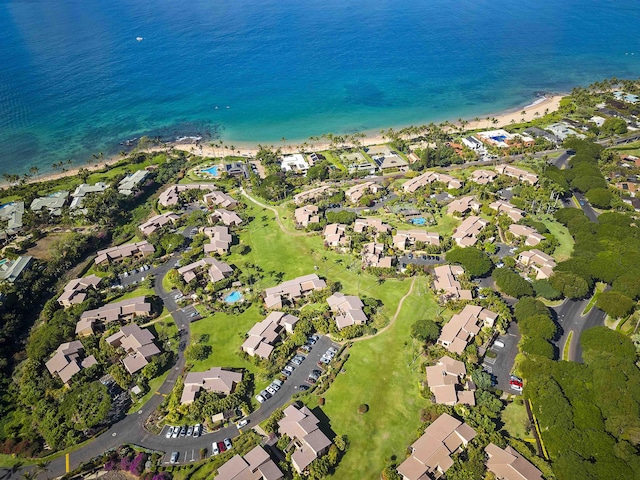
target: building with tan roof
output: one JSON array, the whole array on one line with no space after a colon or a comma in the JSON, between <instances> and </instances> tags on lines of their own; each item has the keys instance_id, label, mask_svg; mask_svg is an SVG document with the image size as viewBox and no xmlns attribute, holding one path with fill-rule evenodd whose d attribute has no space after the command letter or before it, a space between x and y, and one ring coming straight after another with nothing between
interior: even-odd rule
<instances>
[{"instance_id":1,"label":"building with tan roof","mask_svg":"<svg viewBox=\"0 0 640 480\"><path fill-rule=\"evenodd\" d=\"M463 183L459 180L449 175L431 171L428 171L420 175L409 180L403 184L404 191L408 193L413 193L422 187L437 181L446 184L448 189L457 189L462 187Z\"/></svg>"},{"instance_id":2,"label":"building with tan roof","mask_svg":"<svg viewBox=\"0 0 640 480\"><path fill-rule=\"evenodd\" d=\"M86 277L72 280L67 283L62 294L58 299L58 303L62 306L66 308L83 302L87 296L86 293L88 289L96 289L103 279L95 275L90 275Z\"/></svg>"},{"instance_id":3,"label":"building with tan roof","mask_svg":"<svg viewBox=\"0 0 640 480\"><path fill-rule=\"evenodd\" d=\"M467 247L475 245L477 241L476 237L489 223L488 221L478 216L473 216L473 215L466 218L461 225L456 228L452 236L458 246L463 247Z\"/></svg>"},{"instance_id":4,"label":"building with tan roof","mask_svg":"<svg viewBox=\"0 0 640 480\"><path fill-rule=\"evenodd\" d=\"M106 342L110 345L116 348L122 348L127 354L122 360L125 367L130 374L136 373L149 363L152 357L161 353L159 348L154 343L155 337L148 329L144 329L133 323L122 327L118 332L106 338Z\"/></svg>"},{"instance_id":5,"label":"building with tan roof","mask_svg":"<svg viewBox=\"0 0 640 480\"><path fill-rule=\"evenodd\" d=\"M440 295L446 300L472 300L472 291L467 289L462 289L461 284L456 277L465 273L463 267L456 265L443 265L434 268L434 276L433 274L434 288L435 292Z\"/></svg>"},{"instance_id":6,"label":"building with tan roof","mask_svg":"<svg viewBox=\"0 0 640 480\"><path fill-rule=\"evenodd\" d=\"M371 230L377 233L387 233L391 231L391 227L387 224L383 222L379 219L367 218L357 218L353 226L354 232L358 233L362 233L366 231Z\"/></svg>"},{"instance_id":7,"label":"building with tan roof","mask_svg":"<svg viewBox=\"0 0 640 480\"><path fill-rule=\"evenodd\" d=\"M88 368L98 363L93 355L81 359L84 348L82 344L79 340L64 343L59 346L52 357L45 364L51 375L57 374L63 383L67 385L73 376L84 368Z\"/></svg>"},{"instance_id":8,"label":"building with tan roof","mask_svg":"<svg viewBox=\"0 0 640 480\"><path fill-rule=\"evenodd\" d=\"M87 336L95 333L94 327L98 324L105 324L117 321L127 321L137 317L149 316L151 313L151 304L146 301L144 296L140 296L105 305L97 309L84 311L81 316L76 326L76 333L80 336Z\"/></svg>"},{"instance_id":9,"label":"building with tan roof","mask_svg":"<svg viewBox=\"0 0 640 480\"><path fill-rule=\"evenodd\" d=\"M141 258L153 254L155 250L154 246L145 240L140 242L125 244L98 251L95 260L95 264L100 265L106 263L119 262L129 258Z\"/></svg>"},{"instance_id":10,"label":"building with tan roof","mask_svg":"<svg viewBox=\"0 0 640 480\"><path fill-rule=\"evenodd\" d=\"M405 251L416 245L419 242L429 245L433 245L438 246L440 243L440 238L438 233L434 232L426 232L428 231L413 229L415 230L397 230L392 240L395 248Z\"/></svg>"},{"instance_id":11,"label":"building with tan roof","mask_svg":"<svg viewBox=\"0 0 640 480\"><path fill-rule=\"evenodd\" d=\"M427 384L432 393L436 403L453 406L459 404L475 405L475 397L474 395L475 387L472 382L467 382L468 389L463 389L463 383L467 374L465 364L448 356L444 356L434 365L426 368Z\"/></svg>"},{"instance_id":12,"label":"building with tan roof","mask_svg":"<svg viewBox=\"0 0 640 480\"><path fill-rule=\"evenodd\" d=\"M167 212L162 214L151 217L150 219L143 223L138 227L142 233L146 236L150 235L158 230L163 227L169 224L173 225L180 217L173 212Z\"/></svg>"},{"instance_id":13,"label":"building with tan roof","mask_svg":"<svg viewBox=\"0 0 640 480\"><path fill-rule=\"evenodd\" d=\"M487 456L486 468L495 475L498 480L543 480L542 472L510 446L503 449L492 443L491 443L484 449Z\"/></svg>"},{"instance_id":14,"label":"building with tan roof","mask_svg":"<svg viewBox=\"0 0 640 480\"><path fill-rule=\"evenodd\" d=\"M320 199L329 195L334 189L334 187L328 185L324 185L294 195L293 199L295 204L299 205Z\"/></svg>"},{"instance_id":15,"label":"building with tan roof","mask_svg":"<svg viewBox=\"0 0 640 480\"><path fill-rule=\"evenodd\" d=\"M211 217L212 223L222 222L225 226L239 225L243 223L243 220L234 212L223 209L217 209L212 213Z\"/></svg>"},{"instance_id":16,"label":"building with tan roof","mask_svg":"<svg viewBox=\"0 0 640 480\"><path fill-rule=\"evenodd\" d=\"M498 315L491 311L480 306L472 305L466 305L462 311L454 315L443 327L437 343L443 346L451 352L461 354L472 339L479 332L482 327L493 327Z\"/></svg>"},{"instance_id":17,"label":"building with tan roof","mask_svg":"<svg viewBox=\"0 0 640 480\"><path fill-rule=\"evenodd\" d=\"M180 203L179 194L182 192L190 190L195 190L214 191L218 187L214 184L179 184L177 185L170 186L160 194L158 202L161 206L166 207L177 205Z\"/></svg>"},{"instance_id":18,"label":"building with tan roof","mask_svg":"<svg viewBox=\"0 0 640 480\"><path fill-rule=\"evenodd\" d=\"M309 274L286 281L274 287L265 289L265 304L267 308L282 308L283 303L287 300L294 301L314 291L318 291L323 289L327 286L325 281L319 278L317 274Z\"/></svg>"},{"instance_id":19,"label":"building with tan roof","mask_svg":"<svg viewBox=\"0 0 640 480\"><path fill-rule=\"evenodd\" d=\"M218 468L217 475L213 478L216 480L280 480L284 478L284 475L263 447L258 445L251 450L243 457L236 455Z\"/></svg>"},{"instance_id":20,"label":"building with tan roof","mask_svg":"<svg viewBox=\"0 0 640 480\"><path fill-rule=\"evenodd\" d=\"M553 273L553 269L555 268L556 264L555 260L549 255L537 249L530 250L521 252L518 257L518 262L524 266L531 268L536 274L536 279L548 279Z\"/></svg>"},{"instance_id":21,"label":"building with tan roof","mask_svg":"<svg viewBox=\"0 0 640 480\"><path fill-rule=\"evenodd\" d=\"M242 380L242 373L224 369L219 367L213 367L204 372L190 372L185 376L183 392L181 398L181 404L189 404L193 402L200 390L219 393L225 395L231 394L235 388Z\"/></svg>"},{"instance_id":22,"label":"building with tan roof","mask_svg":"<svg viewBox=\"0 0 640 480\"><path fill-rule=\"evenodd\" d=\"M362 197L369 193L375 194L384 189L384 187L374 182L368 181L370 182L366 182L354 185L345 191L345 196L347 200L354 204L358 204L358 203Z\"/></svg>"},{"instance_id":23,"label":"building with tan roof","mask_svg":"<svg viewBox=\"0 0 640 480\"><path fill-rule=\"evenodd\" d=\"M323 233L325 246L332 247L344 247L349 245L350 239L346 234L346 224L341 224L333 223L325 226Z\"/></svg>"},{"instance_id":24,"label":"building with tan roof","mask_svg":"<svg viewBox=\"0 0 640 480\"><path fill-rule=\"evenodd\" d=\"M395 257L384 255L385 245L380 243L371 242L363 245L362 254L362 261L363 267L392 268L395 260Z\"/></svg>"},{"instance_id":25,"label":"building with tan roof","mask_svg":"<svg viewBox=\"0 0 640 480\"><path fill-rule=\"evenodd\" d=\"M509 232L517 237L524 237L524 244L527 246L536 246L546 238L535 230L535 229L524 225L514 224L509 225Z\"/></svg>"},{"instance_id":26,"label":"building with tan roof","mask_svg":"<svg viewBox=\"0 0 640 480\"><path fill-rule=\"evenodd\" d=\"M506 164L501 164L496 167L496 171L500 174L515 178L519 181L527 183L534 185L538 182L538 177L534 174L525 170Z\"/></svg>"},{"instance_id":27,"label":"building with tan roof","mask_svg":"<svg viewBox=\"0 0 640 480\"><path fill-rule=\"evenodd\" d=\"M449 204L447 208L447 212L450 216L456 213L464 215L472 211L478 212L482 204L476 200L474 196L465 196L456 199Z\"/></svg>"},{"instance_id":28,"label":"building with tan roof","mask_svg":"<svg viewBox=\"0 0 640 480\"><path fill-rule=\"evenodd\" d=\"M298 407L292 404L287 407L284 411L284 416L278 423L278 428L280 435L287 435L293 442L295 447L295 451L291 457L292 465L298 473L302 473L309 465L314 460L327 452L332 442L319 428L319 420L305 405Z\"/></svg>"},{"instance_id":29,"label":"building with tan roof","mask_svg":"<svg viewBox=\"0 0 640 480\"><path fill-rule=\"evenodd\" d=\"M425 433L415 442L410 446L411 454L397 469L403 480L429 480L433 478L440 478L453 464L452 456L458 452L476 436L476 432L472 428L447 414L443 414L425 429Z\"/></svg>"},{"instance_id":30,"label":"building with tan roof","mask_svg":"<svg viewBox=\"0 0 640 480\"><path fill-rule=\"evenodd\" d=\"M296 324L300 320L296 316L277 311L273 311L263 320L255 324L248 333L246 339L241 347L249 356L257 356L267 359L277 344L280 340L280 335L283 330L292 335Z\"/></svg>"},{"instance_id":31,"label":"building with tan roof","mask_svg":"<svg viewBox=\"0 0 640 480\"><path fill-rule=\"evenodd\" d=\"M224 209L232 209L236 207L238 203L234 198L229 195L225 193L220 191L214 190L204 195L203 200L206 204L220 207Z\"/></svg>"},{"instance_id":32,"label":"building with tan roof","mask_svg":"<svg viewBox=\"0 0 640 480\"><path fill-rule=\"evenodd\" d=\"M314 205L305 205L307 206L300 207L295 210L294 215L295 221L297 226L302 227L306 227L312 223L320 223L319 208Z\"/></svg>"},{"instance_id":33,"label":"building with tan roof","mask_svg":"<svg viewBox=\"0 0 640 480\"><path fill-rule=\"evenodd\" d=\"M345 295L340 292L337 292L327 298L327 303L329 304L331 311L336 314L335 319L337 326L339 330L349 326L365 324L368 319L363 310L364 305L358 296Z\"/></svg>"},{"instance_id":34,"label":"building with tan roof","mask_svg":"<svg viewBox=\"0 0 640 480\"><path fill-rule=\"evenodd\" d=\"M489 170L479 169L472 172L470 178L471 181L480 185L485 185L490 183L494 181L497 176L495 172Z\"/></svg>"},{"instance_id":35,"label":"building with tan roof","mask_svg":"<svg viewBox=\"0 0 640 480\"><path fill-rule=\"evenodd\" d=\"M500 213L504 214L508 216L513 222L517 222L522 219L525 213L523 210L517 208L510 203L502 200L496 200L489 205L490 208L497 211L499 215Z\"/></svg>"},{"instance_id":36,"label":"building with tan roof","mask_svg":"<svg viewBox=\"0 0 640 480\"><path fill-rule=\"evenodd\" d=\"M202 259L185 266L178 268L178 272L182 277L186 284L197 278L199 272L206 270L210 281L214 283L229 277L233 272L232 267L225 263L211 257L206 257Z\"/></svg>"},{"instance_id":37,"label":"building with tan roof","mask_svg":"<svg viewBox=\"0 0 640 480\"><path fill-rule=\"evenodd\" d=\"M212 254L216 253L220 255L223 255L229 252L233 239L228 227L224 226L216 226L212 227L204 227L201 232L206 235L210 239L210 243L204 245L204 252L207 254Z\"/></svg>"}]
</instances>

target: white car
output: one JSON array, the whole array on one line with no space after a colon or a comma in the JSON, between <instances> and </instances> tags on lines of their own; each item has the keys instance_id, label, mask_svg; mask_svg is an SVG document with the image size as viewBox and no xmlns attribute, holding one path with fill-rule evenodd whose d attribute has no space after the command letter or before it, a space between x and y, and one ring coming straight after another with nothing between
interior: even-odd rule
<instances>
[{"instance_id":1,"label":"white car","mask_svg":"<svg viewBox=\"0 0 640 480\"><path fill-rule=\"evenodd\" d=\"M172 437L174 428L173 426L169 426L169 427L165 436L168 439Z\"/></svg>"},{"instance_id":2,"label":"white car","mask_svg":"<svg viewBox=\"0 0 640 480\"><path fill-rule=\"evenodd\" d=\"M212 445L212 456L215 456L219 454L220 452L216 442L213 442Z\"/></svg>"},{"instance_id":3,"label":"white car","mask_svg":"<svg viewBox=\"0 0 640 480\"><path fill-rule=\"evenodd\" d=\"M255 395L257 396L255 397L258 402L259 403L261 404L262 403L266 400L265 399L262 395L258 394L259 395Z\"/></svg>"},{"instance_id":4,"label":"white car","mask_svg":"<svg viewBox=\"0 0 640 480\"><path fill-rule=\"evenodd\" d=\"M275 395L276 391L272 386L268 386L266 389L271 395Z\"/></svg>"},{"instance_id":5,"label":"white car","mask_svg":"<svg viewBox=\"0 0 640 480\"><path fill-rule=\"evenodd\" d=\"M245 426L249 423L249 419L246 418L237 423L237 427L240 428L244 427Z\"/></svg>"},{"instance_id":6,"label":"white car","mask_svg":"<svg viewBox=\"0 0 640 480\"><path fill-rule=\"evenodd\" d=\"M276 384L274 380L270 386L274 391L275 392L276 392L280 389L280 385Z\"/></svg>"}]
</instances>

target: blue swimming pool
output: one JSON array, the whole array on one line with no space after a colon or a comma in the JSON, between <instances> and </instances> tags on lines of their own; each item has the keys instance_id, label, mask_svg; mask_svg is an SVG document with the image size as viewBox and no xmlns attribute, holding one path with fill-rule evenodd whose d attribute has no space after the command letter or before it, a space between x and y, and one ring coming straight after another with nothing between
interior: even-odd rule
<instances>
[{"instance_id":1,"label":"blue swimming pool","mask_svg":"<svg viewBox=\"0 0 640 480\"><path fill-rule=\"evenodd\" d=\"M203 169L202 172L208 173L213 176L216 177L218 176L218 166L213 166L206 169Z\"/></svg>"},{"instance_id":2,"label":"blue swimming pool","mask_svg":"<svg viewBox=\"0 0 640 480\"><path fill-rule=\"evenodd\" d=\"M242 294L238 291L234 291L229 294L223 299L226 303L235 303L242 299L243 298Z\"/></svg>"},{"instance_id":3,"label":"blue swimming pool","mask_svg":"<svg viewBox=\"0 0 640 480\"><path fill-rule=\"evenodd\" d=\"M493 140L497 142L504 142L507 138L507 137L503 135L501 135L497 136L489 137Z\"/></svg>"},{"instance_id":4,"label":"blue swimming pool","mask_svg":"<svg viewBox=\"0 0 640 480\"><path fill-rule=\"evenodd\" d=\"M415 225L424 225L426 222L425 218L421 217L418 217L411 219L410 222Z\"/></svg>"}]
</instances>

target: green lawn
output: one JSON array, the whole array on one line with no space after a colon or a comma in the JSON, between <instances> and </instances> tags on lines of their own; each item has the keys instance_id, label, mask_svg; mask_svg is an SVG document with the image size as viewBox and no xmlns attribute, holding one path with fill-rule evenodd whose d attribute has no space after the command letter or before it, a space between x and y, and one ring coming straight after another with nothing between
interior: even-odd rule
<instances>
[{"instance_id":1,"label":"green lawn","mask_svg":"<svg viewBox=\"0 0 640 480\"><path fill-rule=\"evenodd\" d=\"M524 440L530 436L526 434L525 427L528 418L524 404L519 405L515 402L510 402L502 412L501 419L504 424L504 429L508 432L511 437Z\"/></svg>"},{"instance_id":2,"label":"green lawn","mask_svg":"<svg viewBox=\"0 0 640 480\"><path fill-rule=\"evenodd\" d=\"M637 156L640 156L640 141L638 142L634 142L613 148L616 151L622 154Z\"/></svg>"},{"instance_id":3,"label":"green lawn","mask_svg":"<svg viewBox=\"0 0 640 480\"><path fill-rule=\"evenodd\" d=\"M149 288L140 286L132 291L124 294L123 296L114 301L121 301L127 299L134 298L140 296L150 296L155 295L153 288Z\"/></svg>"},{"instance_id":4,"label":"green lawn","mask_svg":"<svg viewBox=\"0 0 640 480\"><path fill-rule=\"evenodd\" d=\"M588 314L595 304L600 294L604 289L606 286L606 284L602 282L597 282L596 284L594 293L589 302L585 308L582 313L582 315L584 315Z\"/></svg>"},{"instance_id":5,"label":"green lawn","mask_svg":"<svg viewBox=\"0 0 640 480\"><path fill-rule=\"evenodd\" d=\"M395 454L402 460L407 447L416 438L420 424L419 411L428 405L428 401L419 397L419 382L424 379L424 373L420 367L420 359L413 361L412 342L409 336L410 325L417 319L435 317L437 307L433 297L425 287L425 279L421 278L416 283L413 294L405 300L402 310L395 323L378 336L354 344L350 351L350 357L345 366L346 373L339 375L325 395L326 402L323 410L330 420L332 429L338 434L348 436L350 446L332 478L357 479L378 479L384 466L385 459ZM369 406L368 413L361 415L356 412L362 402Z\"/></svg>"},{"instance_id":6,"label":"green lawn","mask_svg":"<svg viewBox=\"0 0 640 480\"><path fill-rule=\"evenodd\" d=\"M566 227L548 217L542 219L542 222L545 224L549 231L560 243L552 255L558 262L566 260L571 256L573 249L574 241Z\"/></svg>"}]
</instances>

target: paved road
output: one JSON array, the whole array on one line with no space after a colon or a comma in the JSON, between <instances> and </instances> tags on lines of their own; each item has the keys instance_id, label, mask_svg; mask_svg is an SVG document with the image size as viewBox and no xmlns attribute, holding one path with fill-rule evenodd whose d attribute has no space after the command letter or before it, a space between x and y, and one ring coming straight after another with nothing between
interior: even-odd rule
<instances>
[{"instance_id":1,"label":"paved road","mask_svg":"<svg viewBox=\"0 0 640 480\"><path fill-rule=\"evenodd\" d=\"M604 325L605 313L594 307L584 318L582 314L590 299L580 300L573 300L567 299L559 306L552 309L555 314L556 320L561 329L561 335L554 343L561 357L562 353L570 332L573 332L571 343L569 349L568 360L578 362L582 362L582 349L580 345L580 335L586 330L592 327L600 325Z\"/></svg>"},{"instance_id":2,"label":"paved road","mask_svg":"<svg viewBox=\"0 0 640 480\"><path fill-rule=\"evenodd\" d=\"M592 222L598 223L598 218L599 213L594 210L591 206L586 198L581 193L576 191L574 195L578 201L583 211Z\"/></svg>"},{"instance_id":3,"label":"paved road","mask_svg":"<svg viewBox=\"0 0 640 480\"><path fill-rule=\"evenodd\" d=\"M512 372L515 359L518 352L518 343L520 339L520 334L516 322L511 322L505 335L498 336L496 340L501 341L505 347L499 347L494 344L491 350L497 354L496 359L491 359L485 356L483 364L483 368L490 367L491 372L497 379L496 387L511 394L522 394L511 389L509 381Z\"/></svg>"}]
</instances>

